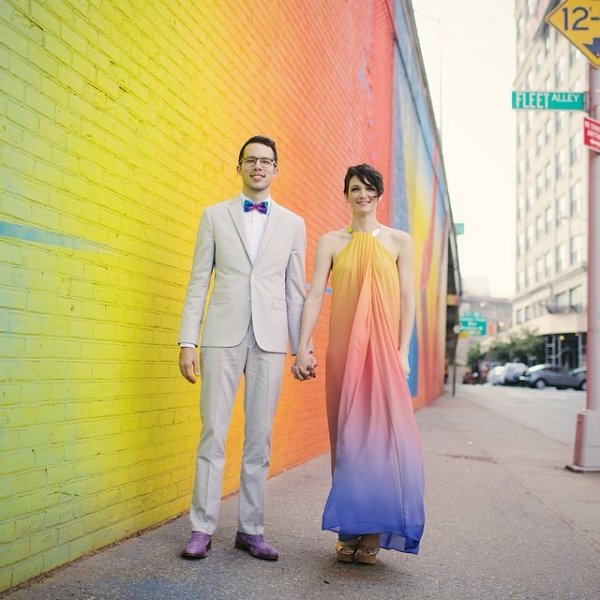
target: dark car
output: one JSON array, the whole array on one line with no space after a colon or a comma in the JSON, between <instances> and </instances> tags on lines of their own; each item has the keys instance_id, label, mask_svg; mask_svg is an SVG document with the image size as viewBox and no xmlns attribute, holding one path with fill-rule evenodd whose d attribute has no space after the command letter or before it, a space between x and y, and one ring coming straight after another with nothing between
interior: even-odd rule
<instances>
[{"instance_id":1,"label":"dark car","mask_svg":"<svg viewBox=\"0 0 600 600\"><path fill-rule=\"evenodd\" d=\"M569 370L565 367L560 365L539 364L529 368L519 377L519 381L524 385L541 389L547 386L553 386L559 389L571 388L576 389L585 389L586 383L586 376L576 372L582 369Z\"/></svg>"}]
</instances>

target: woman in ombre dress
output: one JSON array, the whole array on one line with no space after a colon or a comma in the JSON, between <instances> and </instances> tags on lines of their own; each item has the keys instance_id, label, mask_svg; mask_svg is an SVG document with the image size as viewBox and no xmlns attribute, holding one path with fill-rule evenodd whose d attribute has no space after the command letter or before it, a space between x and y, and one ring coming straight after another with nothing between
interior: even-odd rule
<instances>
[{"instance_id":1,"label":"woman in ombre dress","mask_svg":"<svg viewBox=\"0 0 600 600\"><path fill-rule=\"evenodd\" d=\"M314 272L303 310L299 346L292 372L297 379L303 380L314 376L317 362L309 350L311 336L318 320L330 273L333 291L329 328L329 342L326 361L326 398L331 450L332 486L324 509L322 529L337 532L336 556L339 561L374 564L380 547L417 554L424 525L423 489L423 470L420 440L406 378L409 372L408 353L415 313L412 240L409 234L377 223L376 209L383 192L382 175L368 164L349 167L344 184L344 194L352 213L351 226L323 235L317 245Z\"/></svg>"}]
</instances>

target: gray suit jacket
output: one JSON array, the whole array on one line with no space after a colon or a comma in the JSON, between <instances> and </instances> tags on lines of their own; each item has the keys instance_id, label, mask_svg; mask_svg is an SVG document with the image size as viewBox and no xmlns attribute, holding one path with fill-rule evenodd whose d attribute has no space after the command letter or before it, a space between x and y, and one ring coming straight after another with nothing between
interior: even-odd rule
<instances>
[{"instance_id":1,"label":"gray suit jacket","mask_svg":"<svg viewBox=\"0 0 600 600\"><path fill-rule=\"evenodd\" d=\"M257 344L263 351L286 353L289 343L292 354L296 353L299 334L300 320L305 294L305 257L306 237L304 221L296 214L272 201L264 234L254 265L250 260L240 196L206 208L201 218L180 329L179 342L198 344L199 333L202 327L201 347L230 347L240 344L246 334L251 319ZM214 284L205 313L205 306L213 273Z\"/></svg>"}]
</instances>

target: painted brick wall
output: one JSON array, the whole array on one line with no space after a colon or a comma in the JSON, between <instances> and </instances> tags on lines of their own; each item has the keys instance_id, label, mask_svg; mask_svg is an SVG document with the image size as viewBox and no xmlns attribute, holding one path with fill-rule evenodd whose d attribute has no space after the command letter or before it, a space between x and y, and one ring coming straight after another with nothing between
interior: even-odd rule
<instances>
[{"instance_id":1,"label":"painted brick wall","mask_svg":"<svg viewBox=\"0 0 600 600\"><path fill-rule=\"evenodd\" d=\"M423 405L440 392L442 374L447 224L447 194L412 46L414 42L402 13L410 3L385 0L274 1L256 3L237 1L143 0L5 0L0 3L0 463L0 589L4 589L187 510L193 474L193 455L199 431L198 391L179 377L175 342L199 216L204 207L240 191L234 164L242 141L259 132L278 139L281 171L273 190L279 202L306 216L309 270L319 235L347 223L348 212L340 190L347 165L370 161L385 174L387 192L379 218L411 231L415 240L417 285L420 292L411 376L415 405ZM323 377L303 385L286 377L275 424L272 475L328 450L323 398ZM238 399L232 420L223 494L237 490L244 418ZM317 354L324 359L328 305L314 338Z\"/></svg>"},{"instance_id":2,"label":"painted brick wall","mask_svg":"<svg viewBox=\"0 0 600 600\"><path fill-rule=\"evenodd\" d=\"M386 0L265 1L261 2L170 0L1 0L0 5L0 179L0 589L5 589L188 509L193 472L193 456L199 429L197 392L178 374L176 337L198 220L203 208L240 191L234 164L242 141L258 132L278 139L281 171L273 190L278 201L306 216L310 270L317 237L347 222L347 210L340 190L347 165L368 161L390 175L392 37ZM286 378L275 426L272 474L327 451L322 377L305 385ZM223 493L237 490L243 419L239 401L232 421ZM327 306L314 342L324 358Z\"/></svg>"}]
</instances>

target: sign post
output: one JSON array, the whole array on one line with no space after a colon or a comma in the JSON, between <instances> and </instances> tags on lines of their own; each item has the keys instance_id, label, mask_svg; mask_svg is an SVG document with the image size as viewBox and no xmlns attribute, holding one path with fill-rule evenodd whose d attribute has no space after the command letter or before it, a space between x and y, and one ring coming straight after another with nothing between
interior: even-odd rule
<instances>
[{"instance_id":1,"label":"sign post","mask_svg":"<svg viewBox=\"0 0 600 600\"><path fill-rule=\"evenodd\" d=\"M487 332L487 319L478 313L468 312L459 317L460 328L460 332L466 332L470 336L485 336Z\"/></svg>"},{"instance_id":2,"label":"sign post","mask_svg":"<svg viewBox=\"0 0 600 600\"><path fill-rule=\"evenodd\" d=\"M596 146L600 140L600 122L600 14L600 0L565 0L548 15L547 22L557 29L587 57L591 64L589 68L589 113L592 118L584 118L584 140L593 152L589 152L588 217L588 303L587 368L586 409L579 412L577 416L573 461L567 468L577 471L600 471L600 199L600 145Z\"/></svg>"}]
</instances>

